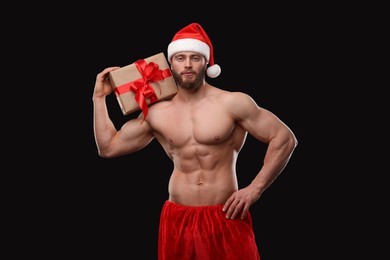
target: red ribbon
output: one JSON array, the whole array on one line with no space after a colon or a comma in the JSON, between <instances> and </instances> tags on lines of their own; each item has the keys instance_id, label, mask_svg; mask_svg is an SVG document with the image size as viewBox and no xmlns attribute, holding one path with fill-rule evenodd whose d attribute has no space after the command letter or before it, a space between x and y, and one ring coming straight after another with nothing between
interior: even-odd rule
<instances>
[{"instance_id":1,"label":"red ribbon","mask_svg":"<svg viewBox=\"0 0 390 260\"><path fill-rule=\"evenodd\" d=\"M114 92L118 95L131 91L135 92L135 99L138 103L144 115L144 120L148 113L148 106L146 100L148 98L151 104L159 100L153 88L150 84L154 82L157 83L167 77L171 77L171 73L169 69L160 70L158 64L154 63L155 62L146 63L146 61L142 59L135 62L136 67L141 75L141 78L125 84L121 85L114 89Z\"/></svg>"}]
</instances>

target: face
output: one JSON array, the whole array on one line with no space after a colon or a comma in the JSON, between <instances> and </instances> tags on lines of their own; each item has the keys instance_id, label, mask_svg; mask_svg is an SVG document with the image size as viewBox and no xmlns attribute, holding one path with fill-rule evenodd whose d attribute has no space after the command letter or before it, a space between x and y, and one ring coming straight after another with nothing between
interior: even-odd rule
<instances>
[{"instance_id":1,"label":"face","mask_svg":"<svg viewBox=\"0 0 390 260\"><path fill-rule=\"evenodd\" d=\"M176 82L180 87L185 89L192 90L199 88L204 83L206 67L207 67L207 62L204 56L198 53L194 52L179 52L172 56L171 61L171 68L173 76Z\"/></svg>"}]
</instances>

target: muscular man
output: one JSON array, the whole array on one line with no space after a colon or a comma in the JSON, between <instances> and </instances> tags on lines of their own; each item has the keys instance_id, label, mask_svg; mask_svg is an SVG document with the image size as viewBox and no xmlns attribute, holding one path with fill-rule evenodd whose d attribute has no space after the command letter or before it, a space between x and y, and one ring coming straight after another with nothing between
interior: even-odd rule
<instances>
[{"instance_id":1,"label":"muscular man","mask_svg":"<svg viewBox=\"0 0 390 260\"><path fill-rule=\"evenodd\" d=\"M218 65L214 64L213 47L207 34L199 24L193 23L176 33L168 47L168 56L173 76L179 88L177 93L172 99L158 102L150 106L146 117L141 113L139 117L129 120L118 131L109 116L105 99L114 90L107 79L109 72L120 67L108 67L98 74L93 95L94 111L94 132L99 155L106 158L121 156L135 152L143 148L156 138L173 162L173 167L168 186L169 196L163 206L161 214L158 244L158 260L213 259L260 259L252 226L252 221L249 209L280 174L287 164L297 144L294 134L278 117L268 110L257 105L251 97L241 92L229 92L206 83L205 76L217 77L221 71ZM267 144L266 154L259 166L260 170L248 186L240 188L237 182L236 164L238 156L248 134Z\"/></svg>"}]
</instances>

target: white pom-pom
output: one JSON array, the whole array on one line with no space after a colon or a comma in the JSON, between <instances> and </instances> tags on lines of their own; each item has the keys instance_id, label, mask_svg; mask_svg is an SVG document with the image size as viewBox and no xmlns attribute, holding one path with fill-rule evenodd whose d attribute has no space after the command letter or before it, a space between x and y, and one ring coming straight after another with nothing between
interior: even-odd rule
<instances>
[{"instance_id":1,"label":"white pom-pom","mask_svg":"<svg viewBox=\"0 0 390 260\"><path fill-rule=\"evenodd\" d=\"M206 73L210 78L214 78L218 77L221 72L221 69L219 65L215 64L211 66L207 69Z\"/></svg>"}]
</instances>

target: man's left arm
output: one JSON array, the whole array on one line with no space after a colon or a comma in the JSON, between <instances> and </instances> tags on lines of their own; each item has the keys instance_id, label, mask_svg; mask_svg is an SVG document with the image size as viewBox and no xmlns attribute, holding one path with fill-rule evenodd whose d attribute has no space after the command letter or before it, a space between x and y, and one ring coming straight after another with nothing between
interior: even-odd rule
<instances>
[{"instance_id":1,"label":"man's left arm","mask_svg":"<svg viewBox=\"0 0 390 260\"><path fill-rule=\"evenodd\" d=\"M239 105L234 106L234 114L238 123L251 135L260 141L267 144L267 148L261 169L252 181L250 185L237 191L229 198L225 204L224 210L227 218L235 218L241 211L241 218L245 218L250 207L254 203L259 199L261 195L274 181L280 174L286 166L290 159L297 145L297 140L291 129L274 114L268 110L258 106L250 96L239 92L234 100L239 101Z\"/></svg>"}]
</instances>

